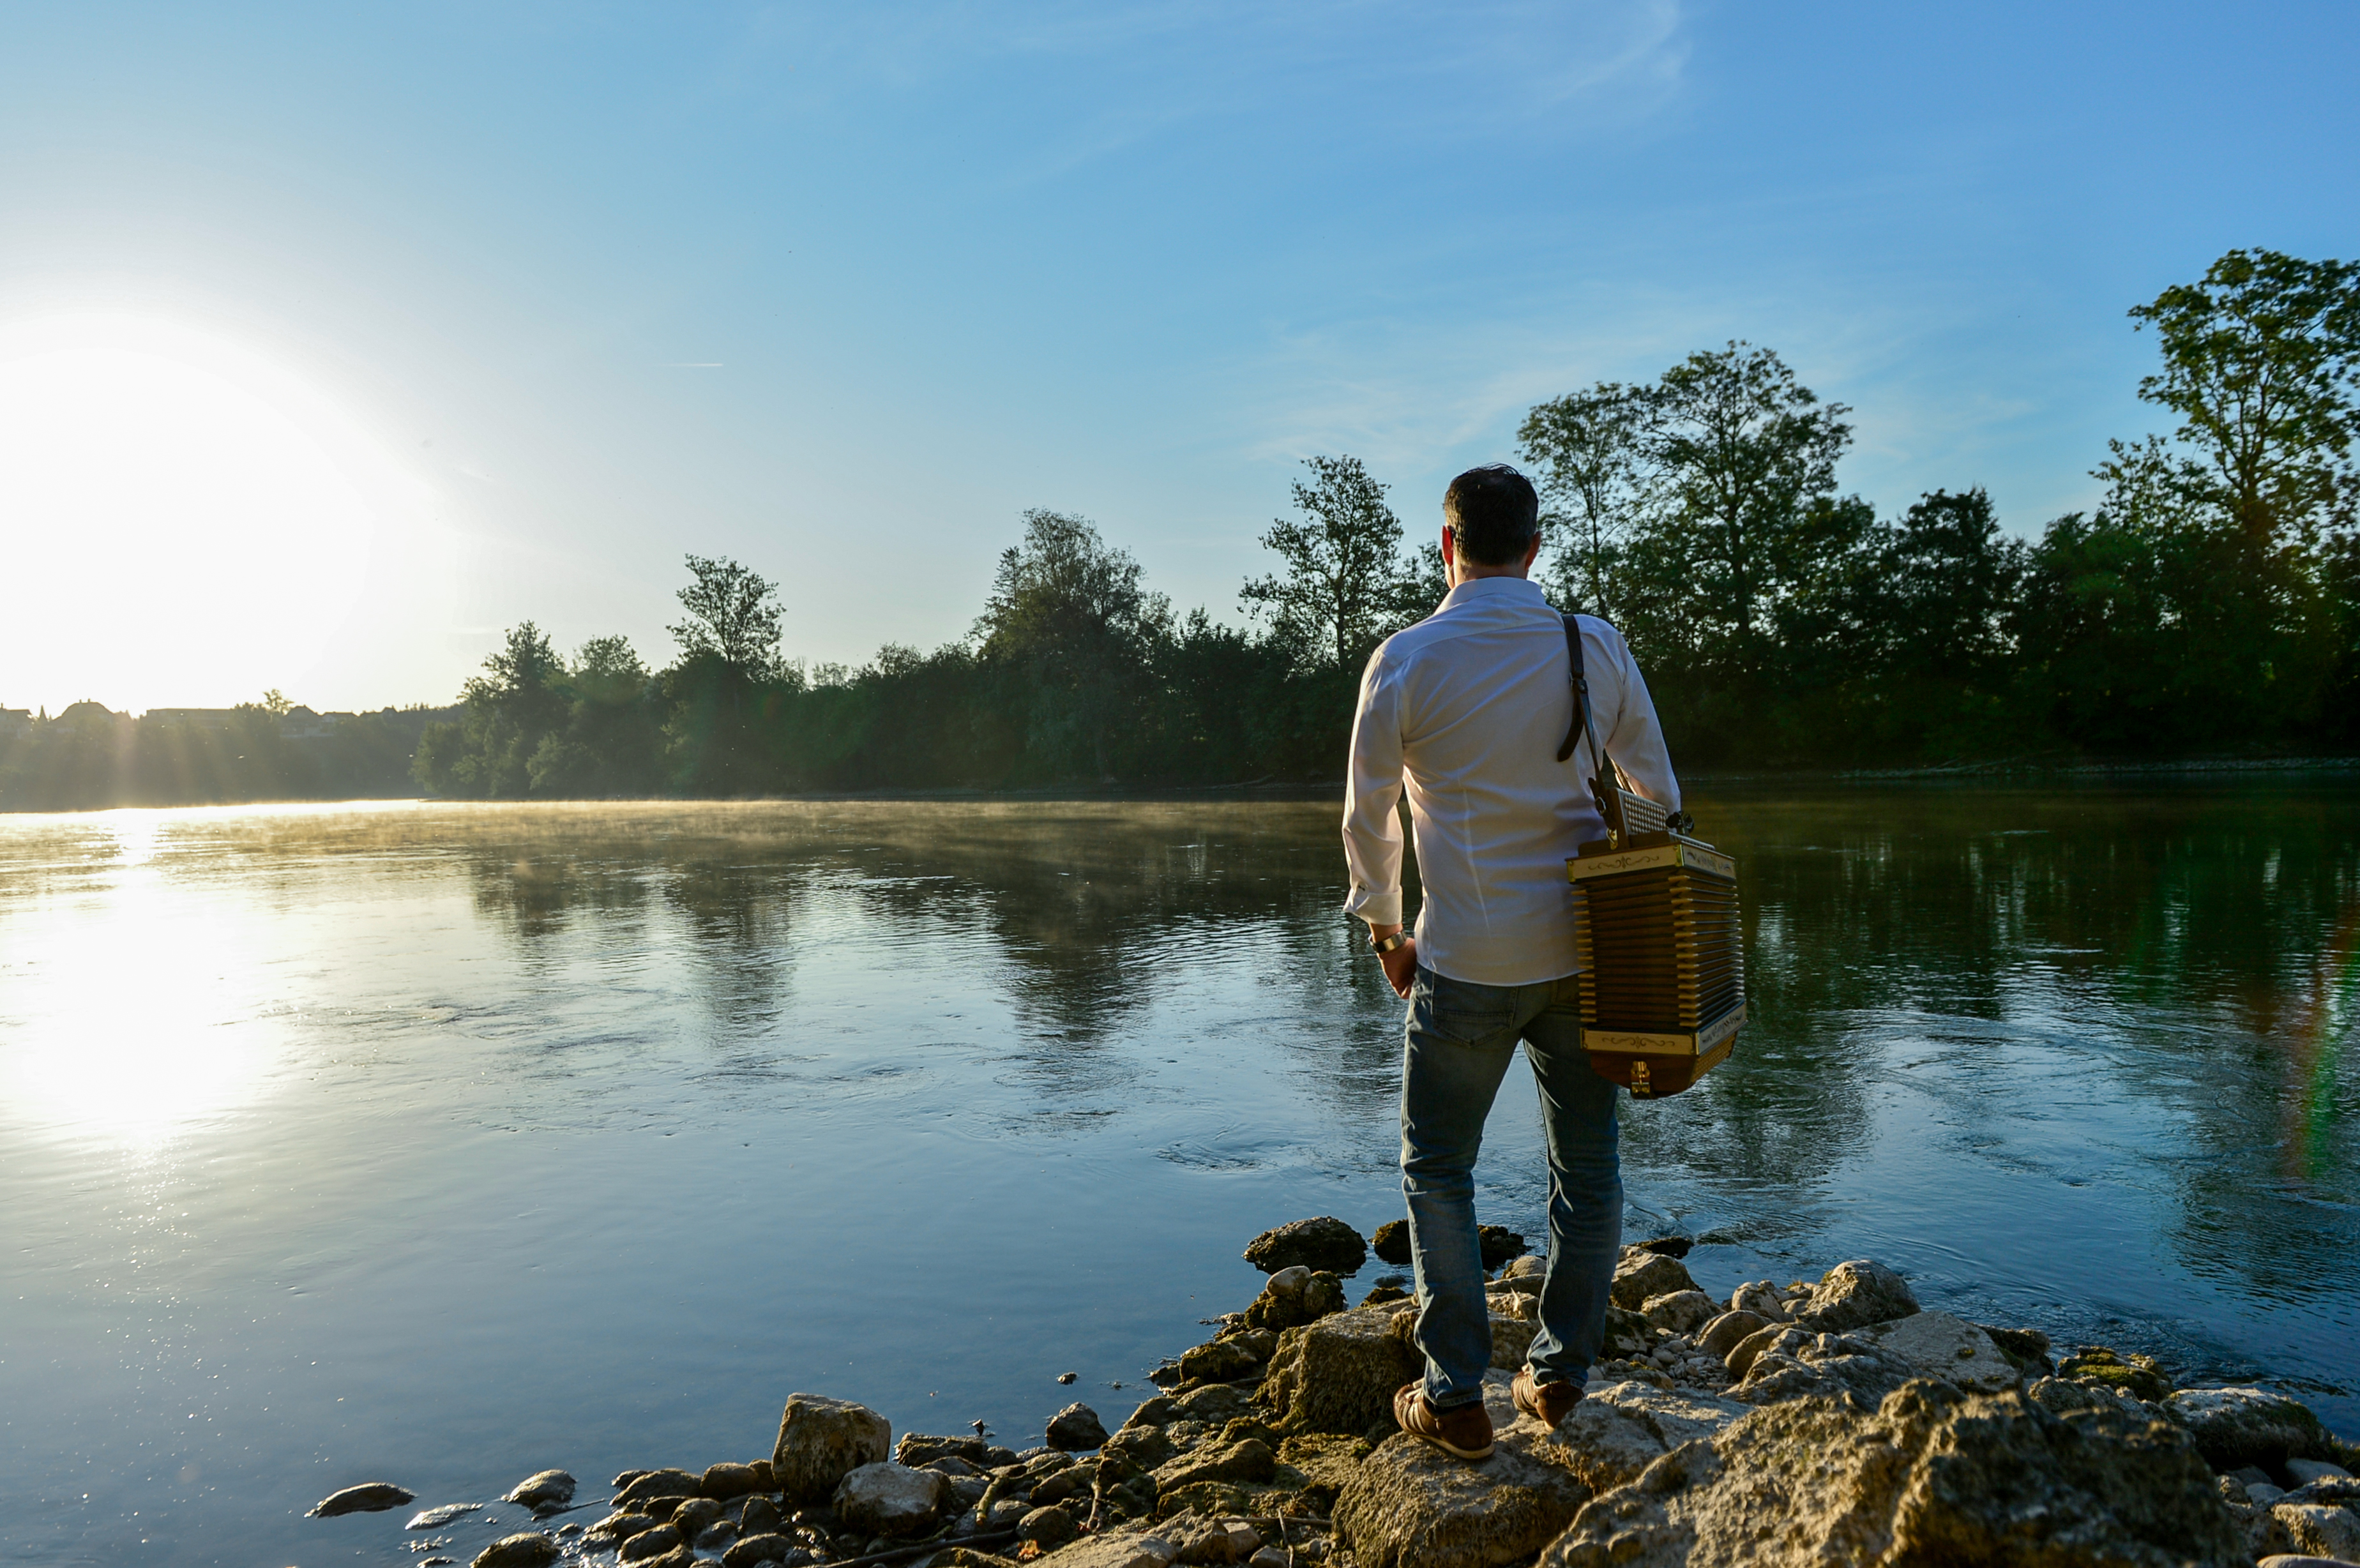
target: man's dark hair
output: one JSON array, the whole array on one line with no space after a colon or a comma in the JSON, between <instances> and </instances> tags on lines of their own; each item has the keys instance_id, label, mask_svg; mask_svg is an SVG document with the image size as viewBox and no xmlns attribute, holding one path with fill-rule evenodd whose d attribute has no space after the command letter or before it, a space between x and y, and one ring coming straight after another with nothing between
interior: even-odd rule
<instances>
[{"instance_id":1,"label":"man's dark hair","mask_svg":"<svg viewBox=\"0 0 2360 1568\"><path fill-rule=\"evenodd\" d=\"M1451 482L1444 501L1445 518L1454 530L1458 553L1470 561L1489 566L1506 565L1521 558L1538 530L1538 499L1533 485L1519 472L1507 464L1491 464L1465 471Z\"/></svg>"}]
</instances>

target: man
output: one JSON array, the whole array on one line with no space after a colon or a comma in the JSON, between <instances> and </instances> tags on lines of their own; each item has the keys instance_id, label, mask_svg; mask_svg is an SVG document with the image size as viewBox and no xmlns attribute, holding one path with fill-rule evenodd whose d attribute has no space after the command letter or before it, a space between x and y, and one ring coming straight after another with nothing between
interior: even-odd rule
<instances>
[{"instance_id":1,"label":"man","mask_svg":"<svg viewBox=\"0 0 2360 1568\"><path fill-rule=\"evenodd\" d=\"M1382 643L1365 668L1352 736L1343 838L1353 885L1346 909L1366 921L1389 982L1408 1001L1402 1105L1402 1166L1426 1375L1395 1396L1400 1426L1464 1459L1486 1458L1493 1446L1480 1384L1492 1350L1471 1181L1484 1122L1520 1039L1537 1083L1550 1170L1549 1243L1537 1332L1512 1389L1515 1407L1552 1426L1577 1402L1601 1341L1622 1222L1614 1086L1590 1070L1579 1021L1575 913L1563 862L1606 830L1585 782L1598 766L1591 744L1557 760L1575 714L1565 623L1527 577L1540 547L1537 497L1525 477L1505 465L1473 469L1453 480L1445 499L1441 545L1450 590L1435 614ZM1650 696L1622 637L1603 620L1578 616L1595 736L1638 791L1677 811L1679 798ZM1402 837L1395 804L1406 786L1424 898L1415 935L1403 931Z\"/></svg>"}]
</instances>

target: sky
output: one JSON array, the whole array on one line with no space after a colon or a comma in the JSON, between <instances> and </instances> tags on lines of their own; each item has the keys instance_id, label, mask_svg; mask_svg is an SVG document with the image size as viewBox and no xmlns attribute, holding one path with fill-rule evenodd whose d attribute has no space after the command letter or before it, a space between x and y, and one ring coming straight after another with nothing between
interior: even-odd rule
<instances>
[{"instance_id":1,"label":"sky","mask_svg":"<svg viewBox=\"0 0 2360 1568\"><path fill-rule=\"evenodd\" d=\"M1240 621L1238 583L1274 564L1258 545L1309 454L1360 457L1421 538L1453 473L1514 455L1514 430L1532 404L1604 379L1649 379L1690 352L1737 338L1772 347L1856 427L1839 482L1890 515L1927 490L1984 485L2015 532L2093 503L2105 440L2169 428L2135 393L2154 351L2124 313L2237 245L2348 258L2360 249L2360 8L2350 5L1343 4L454 5L0 5L0 707L226 705L275 688L322 711L450 701L508 626L530 617L565 648L617 631L661 667L686 552L733 556L780 583L789 657L858 665L888 642L930 647L965 636L1027 506L1086 515L1176 604Z\"/></svg>"}]
</instances>

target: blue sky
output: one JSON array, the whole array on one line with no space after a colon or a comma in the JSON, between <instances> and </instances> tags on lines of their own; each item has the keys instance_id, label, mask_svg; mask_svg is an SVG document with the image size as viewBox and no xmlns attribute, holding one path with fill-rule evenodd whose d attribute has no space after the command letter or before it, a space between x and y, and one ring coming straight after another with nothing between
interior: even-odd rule
<instances>
[{"instance_id":1,"label":"blue sky","mask_svg":"<svg viewBox=\"0 0 2360 1568\"><path fill-rule=\"evenodd\" d=\"M2162 426L2133 396L2152 353L2123 312L2234 245L2354 255L2360 11L2350 5L1785 6L1649 5L16 6L0 11L0 322L129 317L230 342L319 392L374 443L366 568L289 565L257 603L205 612L261 625L290 601L336 607L221 664L157 659L88 691L100 653L64 618L0 648L0 704L230 702L272 683L322 708L448 698L505 626L531 615L566 645L617 630L661 663L682 551L733 554L781 581L791 655L858 663L887 640L930 646L963 634L1025 506L1082 512L1142 561L1153 587L1228 617L1303 455L1361 456L1421 536L1451 473L1504 456L1530 404L1602 378L1641 378L1732 336L1775 346L1819 394L1852 406L1858 440L1840 480L1890 512L1926 489L1985 485L2016 530L2090 503L2104 440ZM150 570L169 506L126 524L57 517L0 484L0 576L57 562L27 541L69 535L127 578ZM230 553L296 557L215 520L202 530Z\"/></svg>"}]
</instances>

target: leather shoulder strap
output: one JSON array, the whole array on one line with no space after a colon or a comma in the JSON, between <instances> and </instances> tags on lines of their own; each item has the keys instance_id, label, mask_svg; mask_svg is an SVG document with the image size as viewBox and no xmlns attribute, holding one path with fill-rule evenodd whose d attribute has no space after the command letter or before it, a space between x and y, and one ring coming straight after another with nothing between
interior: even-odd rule
<instances>
[{"instance_id":1,"label":"leather shoulder strap","mask_svg":"<svg viewBox=\"0 0 2360 1568\"><path fill-rule=\"evenodd\" d=\"M1556 755L1558 762L1568 760L1573 755L1578 738L1588 737L1594 758L1601 755L1591 724L1590 699L1577 615L1566 613L1562 617L1569 659L1569 676L1573 700L1574 716L1565 738Z\"/></svg>"}]
</instances>

